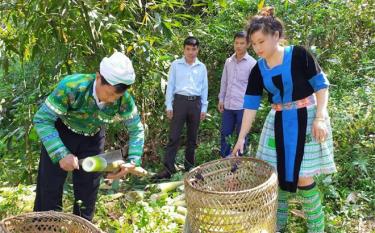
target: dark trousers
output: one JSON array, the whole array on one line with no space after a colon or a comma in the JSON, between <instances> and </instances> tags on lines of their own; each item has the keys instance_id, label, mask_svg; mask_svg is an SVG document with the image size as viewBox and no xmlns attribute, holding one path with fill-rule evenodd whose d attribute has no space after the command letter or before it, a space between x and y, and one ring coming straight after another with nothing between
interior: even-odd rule
<instances>
[{"instance_id":1,"label":"dark trousers","mask_svg":"<svg viewBox=\"0 0 375 233\"><path fill-rule=\"evenodd\" d=\"M195 156L195 150L197 143L197 135L200 121L201 105L201 99L198 97L194 99L189 98L185 96L179 95L175 95L173 103L173 117L170 124L169 141L166 149L166 153L164 159L164 164L170 173L176 173L175 165L175 161L180 139L181 133L183 128L186 122L187 130L187 142L185 152L185 170L190 170L194 166Z\"/></svg>"},{"instance_id":2,"label":"dark trousers","mask_svg":"<svg viewBox=\"0 0 375 233\"><path fill-rule=\"evenodd\" d=\"M231 148L236 142L237 138L230 138L230 136L234 134L233 133L235 130L237 136L239 135L241 128L242 121L243 115L244 110L231 110L225 109L223 113L222 112L221 134L221 156L223 157L227 157L231 152ZM247 137L245 140L245 148L247 148Z\"/></svg>"},{"instance_id":3,"label":"dark trousers","mask_svg":"<svg viewBox=\"0 0 375 233\"><path fill-rule=\"evenodd\" d=\"M34 211L46 211L51 210L62 211L62 198L64 183L67 176L67 172L61 169L58 163L57 164L53 164L44 146L42 146L37 180L36 197L34 207ZM74 197L75 197L73 213L91 221L93 217L95 209L95 204L100 183L101 173L87 173L80 168L79 170L73 170L73 181ZM84 136L73 132L62 123L60 119L58 119L55 124L61 139L65 146L76 156L80 159L99 154L104 151L104 145L105 133L103 129L94 136Z\"/></svg>"}]
</instances>

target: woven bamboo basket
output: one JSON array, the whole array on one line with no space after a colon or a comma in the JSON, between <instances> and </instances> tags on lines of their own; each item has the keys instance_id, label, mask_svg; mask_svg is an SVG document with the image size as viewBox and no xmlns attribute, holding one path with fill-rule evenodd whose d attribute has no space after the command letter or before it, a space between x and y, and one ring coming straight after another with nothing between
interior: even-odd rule
<instances>
[{"instance_id":1,"label":"woven bamboo basket","mask_svg":"<svg viewBox=\"0 0 375 233\"><path fill-rule=\"evenodd\" d=\"M97 228L91 223L85 219L75 215L66 213L51 211L47 211L45 212L33 212L24 214L17 216L11 217L4 219L0 222L0 233L57 233L102 233L102 231Z\"/></svg>"},{"instance_id":2,"label":"woven bamboo basket","mask_svg":"<svg viewBox=\"0 0 375 233\"><path fill-rule=\"evenodd\" d=\"M190 224L190 228L193 233L203 232L208 233L235 233L246 233L251 232L272 233L276 231L277 190L278 190L277 176L274 168L265 162L257 159L245 157L237 157L235 158L229 158L212 161L197 167L190 171L184 178L187 208L188 209L187 220Z\"/></svg>"}]
</instances>

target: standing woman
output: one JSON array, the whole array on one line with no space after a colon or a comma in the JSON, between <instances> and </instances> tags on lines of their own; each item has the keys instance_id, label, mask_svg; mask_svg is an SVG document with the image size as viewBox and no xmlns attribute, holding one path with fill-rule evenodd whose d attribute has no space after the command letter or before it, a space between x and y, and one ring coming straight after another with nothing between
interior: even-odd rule
<instances>
[{"instance_id":1,"label":"standing woman","mask_svg":"<svg viewBox=\"0 0 375 233\"><path fill-rule=\"evenodd\" d=\"M277 225L278 231L284 231L287 222L289 194L297 192L302 201L302 206L306 216L308 232L324 232L324 214L321 202L321 193L315 183L313 177L320 174L328 174L336 172L333 156L333 146L331 129L327 109L329 82L318 64L310 53L301 46L281 46L280 41L284 35L282 22L274 16L274 8L268 7L262 10L259 15L255 16L250 20L248 30L248 37L255 52L260 58L250 74L244 102L245 110L240 134L232 154L235 155L242 150L245 137L250 130L260 104L263 88L268 92L268 99L273 106L264 124L257 153L257 157L273 165L277 170L279 182L279 189L277 219Z\"/></svg>"}]
</instances>

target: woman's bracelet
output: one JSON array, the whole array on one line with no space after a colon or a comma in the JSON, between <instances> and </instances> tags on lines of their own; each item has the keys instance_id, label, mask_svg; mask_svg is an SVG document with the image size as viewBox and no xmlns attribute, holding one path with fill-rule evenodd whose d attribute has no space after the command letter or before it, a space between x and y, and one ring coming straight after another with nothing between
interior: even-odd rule
<instances>
[{"instance_id":1,"label":"woman's bracelet","mask_svg":"<svg viewBox=\"0 0 375 233\"><path fill-rule=\"evenodd\" d=\"M315 119L313 120L318 121L326 121L326 118L322 117L315 117Z\"/></svg>"}]
</instances>

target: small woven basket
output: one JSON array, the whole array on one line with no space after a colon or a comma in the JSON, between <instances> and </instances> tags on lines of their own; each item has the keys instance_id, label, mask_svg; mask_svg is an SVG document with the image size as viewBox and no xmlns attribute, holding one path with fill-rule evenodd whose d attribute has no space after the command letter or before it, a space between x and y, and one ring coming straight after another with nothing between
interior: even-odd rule
<instances>
[{"instance_id":1,"label":"small woven basket","mask_svg":"<svg viewBox=\"0 0 375 233\"><path fill-rule=\"evenodd\" d=\"M97 228L90 222L78 216L71 214L59 212L51 211L47 211L45 212L33 212L24 214L17 216L11 217L4 219L0 222L0 233L57 233L102 233L102 231Z\"/></svg>"},{"instance_id":2,"label":"small woven basket","mask_svg":"<svg viewBox=\"0 0 375 233\"><path fill-rule=\"evenodd\" d=\"M212 161L197 167L192 170L186 175L184 179L186 198L188 213L187 217L192 233L203 232L207 232L243 233L252 232L273 233L276 229L277 192L278 188L277 177L274 168L265 162L257 159L245 157L238 157L234 158L229 158Z\"/></svg>"}]
</instances>

